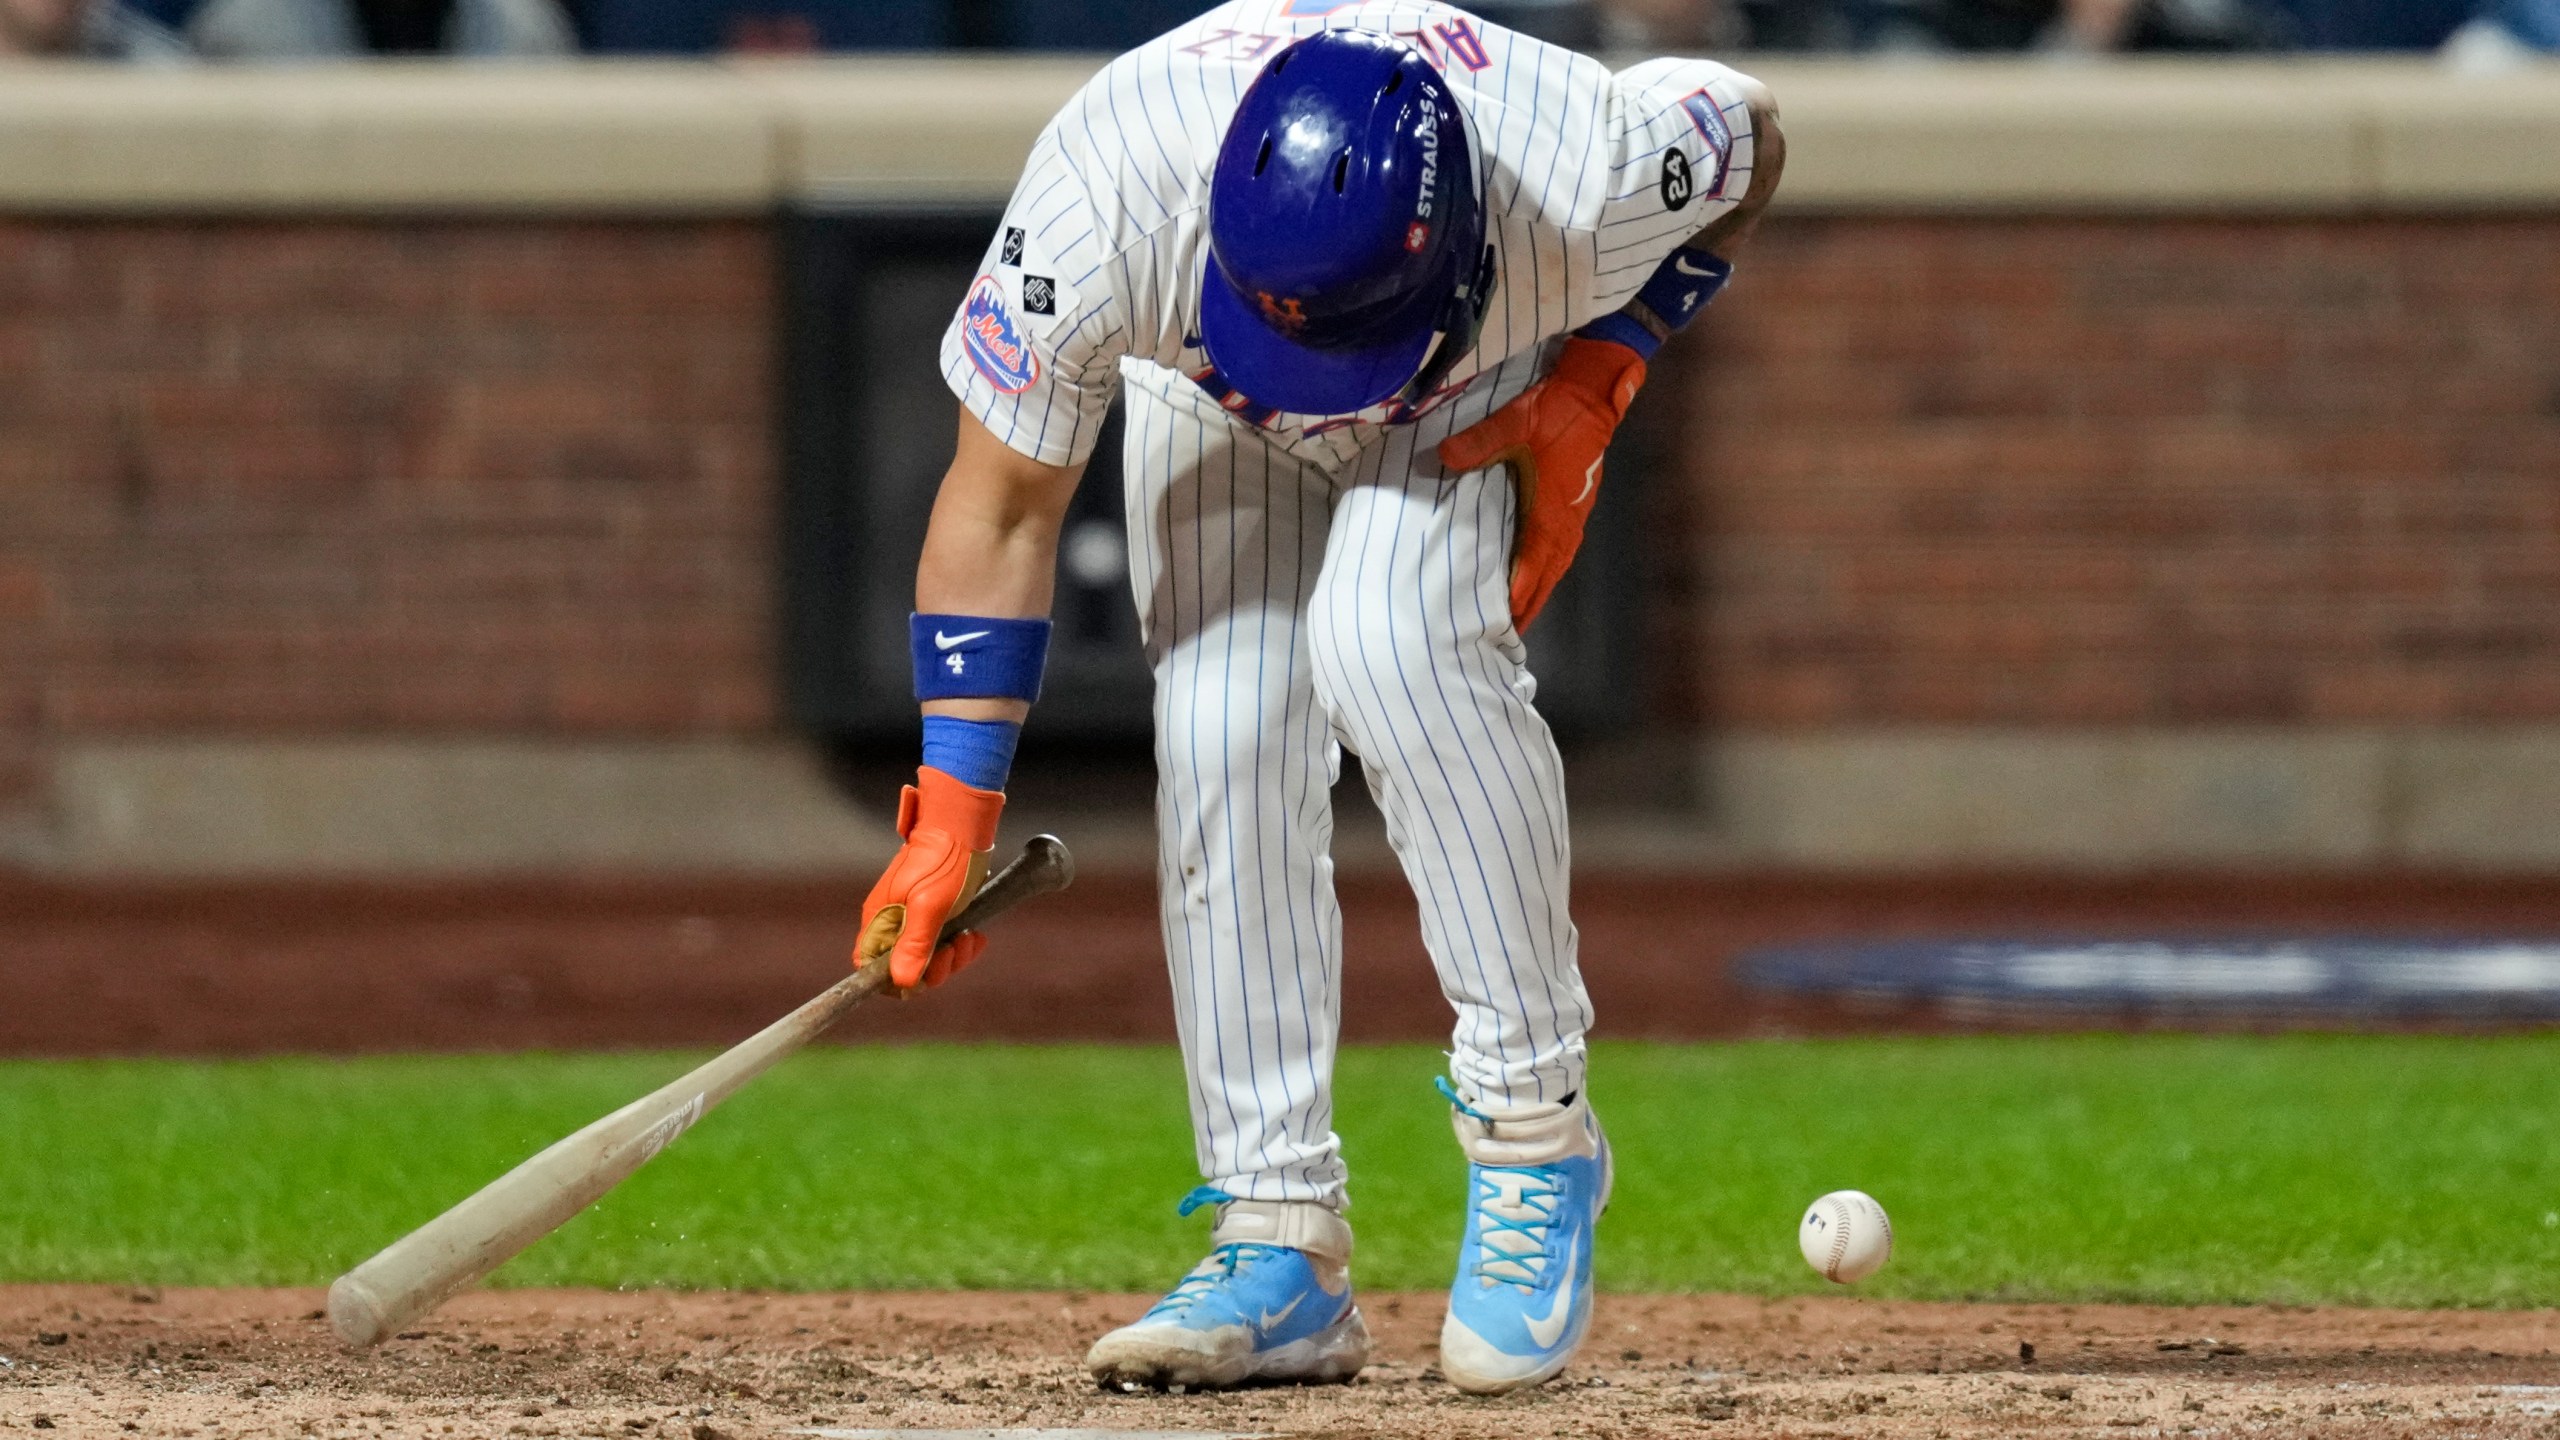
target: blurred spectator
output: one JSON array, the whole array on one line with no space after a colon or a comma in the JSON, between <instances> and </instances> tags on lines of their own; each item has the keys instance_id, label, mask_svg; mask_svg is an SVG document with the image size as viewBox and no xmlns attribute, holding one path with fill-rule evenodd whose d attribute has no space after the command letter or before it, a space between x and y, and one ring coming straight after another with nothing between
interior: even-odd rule
<instances>
[{"instance_id":1,"label":"blurred spectator","mask_svg":"<svg viewBox=\"0 0 2560 1440\"><path fill-rule=\"evenodd\" d=\"M1858 28L1867 47L1889 51L1966 51L2042 49L2085 52L2138 50L2228 51L2288 48L2297 36L2292 17L2264 0L1864 0L1865 17Z\"/></svg>"},{"instance_id":2,"label":"blurred spectator","mask_svg":"<svg viewBox=\"0 0 2560 1440\"><path fill-rule=\"evenodd\" d=\"M1612 51L1648 53L1733 48L1733 40L1720 35L1720 22L1728 13L1723 5L1696 0L1600 0L1598 11L1603 41Z\"/></svg>"},{"instance_id":3,"label":"blurred spectator","mask_svg":"<svg viewBox=\"0 0 2560 1440\"><path fill-rule=\"evenodd\" d=\"M2560 0L2487 0L2478 13L2448 38L2442 50L2447 62L2467 70L2500 70L2560 55Z\"/></svg>"},{"instance_id":4,"label":"blurred spectator","mask_svg":"<svg viewBox=\"0 0 2560 1440\"><path fill-rule=\"evenodd\" d=\"M596 51L691 54L731 51L968 48L1023 49L1115 54L1135 47L1211 9L1218 0L581 0L581 30ZM1599 6L1592 0L1473 0L1466 6L1493 22L1564 45L1592 49L1602 38ZM1676 9L1708 0L1638 0Z\"/></svg>"},{"instance_id":5,"label":"blurred spectator","mask_svg":"<svg viewBox=\"0 0 2560 1440\"><path fill-rule=\"evenodd\" d=\"M66 53L78 48L84 10L84 0L0 0L0 56L42 56Z\"/></svg>"},{"instance_id":6,"label":"blurred spectator","mask_svg":"<svg viewBox=\"0 0 2560 1440\"><path fill-rule=\"evenodd\" d=\"M996 8L993 42L1004 47L1106 53L1125 51L1209 9L1214 0L1002 0Z\"/></svg>"},{"instance_id":7,"label":"blurred spectator","mask_svg":"<svg viewBox=\"0 0 2560 1440\"><path fill-rule=\"evenodd\" d=\"M725 51L782 52L863 49L927 49L959 44L963 39L950 0L584 0L584 30L594 50L624 53L703 54Z\"/></svg>"},{"instance_id":8,"label":"blurred spectator","mask_svg":"<svg viewBox=\"0 0 2560 1440\"><path fill-rule=\"evenodd\" d=\"M1731 0L1731 4L1715 6L1723 23L1713 20L1706 22L1718 32L1732 27L1740 31L1738 39L1722 42L1746 48L1800 51L1846 50L1855 46L1855 18L1840 0Z\"/></svg>"},{"instance_id":9,"label":"blurred spectator","mask_svg":"<svg viewBox=\"0 0 2560 1440\"><path fill-rule=\"evenodd\" d=\"M2425 50L2441 48L2455 61L2492 62L2560 51L2560 0L2280 0L2294 16L2308 47L2327 50Z\"/></svg>"},{"instance_id":10,"label":"blurred spectator","mask_svg":"<svg viewBox=\"0 0 2560 1440\"><path fill-rule=\"evenodd\" d=\"M81 48L90 53L120 59L176 61L192 59L266 61L320 60L391 54L437 53L480 58L553 56L575 51L574 35L555 0L87 0ZM0 4L25 4L32 0L0 0ZM85 0L63 0L76 8Z\"/></svg>"},{"instance_id":11,"label":"blurred spectator","mask_svg":"<svg viewBox=\"0 0 2560 1440\"><path fill-rule=\"evenodd\" d=\"M2548 53L2560 53L2560 0L2504 0L2490 5L2483 19L2500 27L2533 48Z\"/></svg>"},{"instance_id":12,"label":"blurred spectator","mask_svg":"<svg viewBox=\"0 0 2560 1440\"><path fill-rule=\"evenodd\" d=\"M573 28L556 0L352 0L367 51L376 54L444 53L462 56L499 57L551 56L572 53L577 49Z\"/></svg>"},{"instance_id":13,"label":"blurred spectator","mask_svg":"<svg viewBox=\"0 0 2560 1440\"><path fill-rule=\"evenodd\" d=\"M281 61L335 58L358 53L358 33L352 13L336 0L90 0L84 49L111 58L148 61L181 61L191 59Z\"/></svg>"},{"instance_id":14,"label":"blurred spectator","mask_svg":"<svg viewBox=\"0 0 2560 1440\"><path fill-rule=\"evenodd\" d=\"M2428 50L2437 47L2481 7L2481 0L2277 0L2291 15L2306 47L2323 50Z\"/></svg>"},{"instance_id":15,"label":"blurred spectator","mask_svg":"<svg viewBox=\"0 0 2560 1440\"><path fill-rule=\"evenodd\" d=\"M1135 47L1211 9L1216 0L994 0L986 42L1007 48L1116 53ZM1598 47L1603 35L1600 7L1591 0L1457 0L1462 6L1494 24L1571 48L1589 50ZM1685 9L1695 0L1658 0L1662 9Z\"/></svg>"},{"instance_id":16,"label":"blurred spectator","mask_svg":"<svg viewBox=\"0 0 2560 1440\"><path fill-rule=\"evenodd\" d=\"M371 55L554 56L579 50L678 54L966 47L1120 52L1196 16L1215 0L0 0L0 55L83 53L136 60L311 60ZM2497 68L2560 52L2560 0L1475 0L1471 7L1495 22L1577 48L1625 53L1859 49L1889 52L2372 50L2442 50L2449 61L2470 68Z\"/></svg>"},{"instance_id":17,"label":"blurred spectator","mask_svg":"<svg viewBox=\"0 0 2560 1440\"><path fill-rule=\"evenodd\" d=\"M2299 35L2289 15L2266 0L2066 0L2060 17L2039 39L2047 47L2088 51L2113 50L2253 51L2294 48Z\"/></svg>"}]
</instances>

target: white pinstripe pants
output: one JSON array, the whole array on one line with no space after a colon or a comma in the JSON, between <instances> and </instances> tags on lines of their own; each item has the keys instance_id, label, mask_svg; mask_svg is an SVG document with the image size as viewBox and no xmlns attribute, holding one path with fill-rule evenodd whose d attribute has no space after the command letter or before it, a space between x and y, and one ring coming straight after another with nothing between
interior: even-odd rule
<instances>
[{"instance_id":1,"label":"white pinstripe pants","mask_svg":"<svg viewBox=\"0 0 2560 1440\"><path fill-rule=\"evenodd\" d=\"M1455 1013L1451 1072L1464 1091L1503 1106L1559 1101L1581 1087L1589 1008L1567 906L1569 857L1561 765L1508 613L1508 561L1515 494L1504 470L1444 477L1431 447L1524 387L1536 366L1528 359L1413 425L1341 432L1330 457L1313 460L1228 417L1172 371L1128 365L1126 467L1133 583L1155 676L1162 915L1200 1168L1209 1182L1242 1199L1344 1202L1345 1167L1332 1125L1331 1075L1339 1028L1342 932L1332 880L1330 790L1344 745L1356 752L1420 907L1425 943Z\"/></svg>"}]
</instances>

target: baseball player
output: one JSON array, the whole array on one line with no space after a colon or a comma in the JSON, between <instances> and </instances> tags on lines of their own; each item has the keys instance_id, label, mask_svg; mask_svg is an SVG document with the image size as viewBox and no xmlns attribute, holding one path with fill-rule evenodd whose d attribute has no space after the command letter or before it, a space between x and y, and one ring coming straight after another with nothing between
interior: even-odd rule
<instances>
[{"instance_id":1,"label":"baseball player","mask_svg":"<svg viewBox=\"0 0 2560 1440\"><path fill-rule=\"evenodd\" d=\"M1233 0L1105 67L1044 130L940 355L964 414L920 559L912 637L924 762L898 813L904 846L867 900L864 924L897 925L896 983L935 984L976 958L982 938L932 939L984 878L1018 730L1040 688L1060 520L1114 394L1127 400L1125 471L1132 579L1154 677L1163 921L1203 1183L1181 1207L1216 1206L1211 1255L1138 1321L1099 1340L1087 1363L1104 1382L1196 1387L1355 1376L1370 1346L1350 1291L1345 1167L1329 1101L1340 995L1341 922L1331 880L1329 795L1345 746L1356 753L1421 907L1426 943L1456 1019L1444 1092L1469 1166L1466 1218L1440 1360L1459 1388L1489 1394L1537 1384L1562 1370L1590 1325L1594 1223L1609 1197L1610 1155L1582 1074L1590 1013L1568 912L1568 840L1560 758L1533 704L1521 636L1572 559L1600 483L1602 453L1660 344L1712 298L1775 185L1782 151L1766 89L1717 63L1664 58L1621 71L1426 0Z\"/></svg>"}]
</instances>

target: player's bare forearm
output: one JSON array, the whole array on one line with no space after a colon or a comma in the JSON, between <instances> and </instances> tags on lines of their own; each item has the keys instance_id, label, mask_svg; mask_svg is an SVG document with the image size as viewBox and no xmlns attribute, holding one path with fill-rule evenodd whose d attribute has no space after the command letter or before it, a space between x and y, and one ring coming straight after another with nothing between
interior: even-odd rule
<instances>
[{"instance_id":1,"label":"player's bare forearm","mask_svg":"<svg viewBox=\"0 0 2560 1440\"><path fill-rule=\"evenodd\" d=\"M1708 273L1676 258L1683 253L1711 255L1729 267L1747 243L1779 186L1785 162L1785 140L1778 124L1776 102L1766 86L1745 77L1746 101L1753 127L1754 157L1750 183L1737 205L1686 241L1673 258L1684 274L1701 276ZM1694 310L1657 312L1642 292L1618 312L1644 328L1657 341L1666 341ZM1665 297L1699 303L1713 295L1711 290L1696 295Z\"/></svg>"},{"instance_id":2,"label":"player's bare forearm","mask_svg":"<svg viewBox=\"0 0 2560 1440\"><path fill-rule=\"evenodd\" d=\"M1749 185L1740 203L1687 242L1687 248L1705 251L1731 263L1749 240L1779 186L1785 164L1786 148L1775 97L1765 86L1751 80L1746 98L1753 127L1753 169Z\"/></svg>"},{"instance_id":3,"label":"player's bare forearm","mask_svg":"<svg viewBox=\"0 0 2560 1440\"><path fill-rule=\"evenodd\" d=\"M938 490L918 567L915 604L920 612L998 617L1046 617L1052 606L1058 533L1083 467L1048 466L1012 450L965 411L961 416L955 457ZM1030 706L1019 700L949 699L926 702L924 712L968 719L1023 721Z\"/></svg>"},{"instance_id":4,"label":"player's bare forearm","mask_svg":"<svg viewBox=\"0 0 2560 1440\"><path fill-rule=\"evenodd\" d=\"M1708 277L1709 270L1678 258L1684 254L1715 256L1730 273L1734 258L1750 241L1787 165L1787 137L1777 127L1777 98L1755 79L1743 77L1743 103L1751 112L1751 183L1735 205L1681 244L1669 262L1688 277ZM1701 290L1678 290L1656 295L1657 282L1650 282L1617 312L1640 326L1657 342L1665 341L1724 285L1721 278ZM1652 346L1635 346L1650 355Z\"/></svg>"}]
</instances>

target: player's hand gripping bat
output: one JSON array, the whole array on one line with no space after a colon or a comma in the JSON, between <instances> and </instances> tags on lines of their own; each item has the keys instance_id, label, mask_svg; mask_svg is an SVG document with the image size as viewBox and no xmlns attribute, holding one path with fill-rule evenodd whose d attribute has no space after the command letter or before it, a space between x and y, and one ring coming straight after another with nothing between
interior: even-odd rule
<instances>
[{"instance_id":1,"label":"player's hand gripping bat","mask_svg":"<svg viewBox=\"0 0 2560 1440\"><path fill-rule=\"evenodd\" d=\"M825 1031L853 1007L888 984L889 947L896 925L876 923L863 942L864 965L761 1032L677 1080L558 1141L341 1277L329 1290L327 1312L335 1332L351 1346L370 1346L493 1270L618 1185L736 1090ZM1025 899L1065 888L1074 876L1071 855L1055 836L1041 835L980 891L970 905L944 925L942 939L977 928Z\"/></svg>"}]
</instances>

